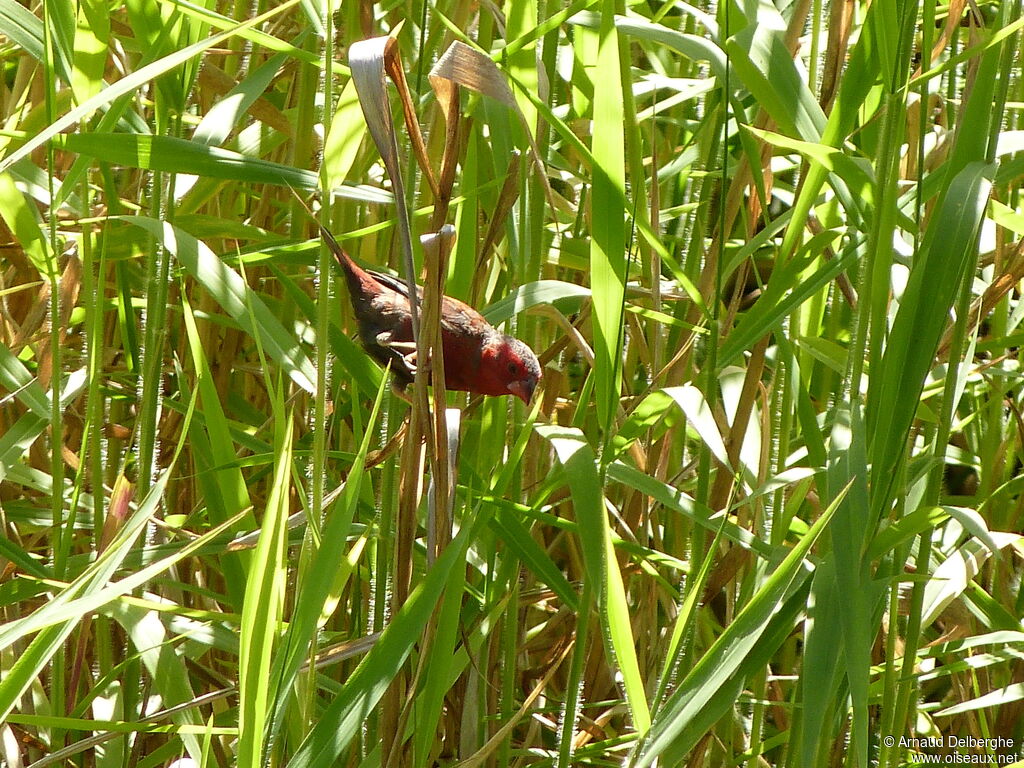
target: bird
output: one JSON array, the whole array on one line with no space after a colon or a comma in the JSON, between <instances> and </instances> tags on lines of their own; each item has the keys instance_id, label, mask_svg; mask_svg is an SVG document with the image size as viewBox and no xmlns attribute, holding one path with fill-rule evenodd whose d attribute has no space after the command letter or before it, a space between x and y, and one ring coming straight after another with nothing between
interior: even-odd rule
<instances>
[{"instance_id":1,"label":"bird","mask_svg":"<svg viewBox=\"0 0 1024 768\"><path fill-rule=\"evenodd\" d=\"M488 323L480 313L460 300L444 295L441 306L441 341L446 389L493 396L513 395L528 405L542 376L541 366L533 350L524 342L501 332ZM345 275L362 345L368 353L384 366L390 365L400 391L414 380L417 365L408 288L404 282L392 276L362 268L343 250L326 227L319 225L321 235ZM422 286L417 286L418 299L422 299Z\"/></svg>"}]
</instances>

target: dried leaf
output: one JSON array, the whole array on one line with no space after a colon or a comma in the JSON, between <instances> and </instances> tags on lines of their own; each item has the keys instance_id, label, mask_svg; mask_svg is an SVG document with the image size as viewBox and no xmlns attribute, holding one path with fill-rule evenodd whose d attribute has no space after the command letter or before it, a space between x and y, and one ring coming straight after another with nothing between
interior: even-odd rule
<instances>
[{"instance_id":1,"label":"dried leaf","mask_svg":"<svg viewBox=\"0 0 1024 768\"><path fill-rule=\"evenodd\" d=\"M551 211L555 210L553 195L534 135L504 76L492 60L483 53L460 41L454 41L436 63L429 74L429 79L449 122L453 119L450 113L450 90L455 86L465 87L495 100L511 109L521 122L529 143L531 154L544 188Z\"/></svg>"}]
</instances>

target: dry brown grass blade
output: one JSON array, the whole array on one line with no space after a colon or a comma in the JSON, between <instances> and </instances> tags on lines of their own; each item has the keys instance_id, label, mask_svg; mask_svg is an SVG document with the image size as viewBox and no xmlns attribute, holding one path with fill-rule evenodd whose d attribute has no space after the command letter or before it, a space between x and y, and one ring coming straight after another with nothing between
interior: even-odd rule
<instances>
[{"instance_id":1,"label":"dry brown grass blade","mask_svg":"<svg viewBox=\"0 0 1024 768\"><path fill-rule=\"evenodd\" d=\"M406 280L412 317L413 339L417 346L418 360L432 360L432 344L422 345L420 314L416 284L410 216L396 134L386 87L386 78L390 77L398 88L415 152L422 153L421 162L425 162L425 150L402 69L396 41L390 36L359 41L350 47L349 64L367 126L384 163L393 186L404 258ZM432 425L426 415L429 411L426 393L428 366L420 365L417 370L412 396L413 410L410 420L410 441L419 445L421 434L432 445ZM417 492L415 496L403 497L406 512L413 516L420 497ZM422 464L422 457L406 456L402 468L404 472ZM406 493L410 493L422 483L402 483ZM436 181L431 185L436 193ZM429 166L423 168L429 175Z\"/></svg>"},{"instance_id":2,"label":"dry brown grass blade","mask_svg":"<svg viewBox=\"0 0 1024 768\"><path fill-rule=\"evenodd\" d=\"M964 14L964 10L967 5L967 0L950 0L946 21L941 34L935 42L931 51L930 62L938 61L942 53L949 44L957 28L961 25L961 21ZM912 79L920 76L923 71L920 65L912 75Z\"/></svg>"},{"instance_id":3,"label":"dry brown grass blade","mask_svg":"<svg viewBox=\"0 0 1024 768\"><path fill-rule=\"evenodd\" d=\"M441 340L441 314L444 279L448 257L455 240L455 228L445 224L439 232L421 237L425 256L425 276L423 310L423 332L419 354L428 354L428 348L430 357L419 357L430 361L429 371L433 388L432 428L431 433L433 440L428 456L430 465L433 491L429 500L433 513L431 526L436 535L433 542L428 542L428 559L432 561L443 549L450 537L450 524L449 513L453 483L451 460L449 453L451 438L447 421L443 351ZM455 439L458 434L456 425Z\"/></svg>"},{"instance_id":4,"label":"dry brown grass blade","mask_svg":"<svg viewBox=\"0 0 1024 768\"><path fill-rule=\"evenodd\" d=\"M455 82L441 78L430 78L431 84L434 90L445 121L445 141L438 186L435 196L435 204L432 220L432 229L438 232L446 219L455 179L458 159L460 151L459 132L460 115L459 110L459 88Z\"/></svg>"},{"instance_id":5,"label":"dry brown grass blade","mask_svg":"<svg viewBox=\"0 0 1024 768\"><path fill-rule=\"evenodd\" d=\"M399 232L403 250L405 273L410 299L414 340L419 338L419 310L416 297L415 270L410 219L398 146L389 99L387 95L385 75L388 70L387 59L396 55L394 49L397 44L391 37L377 37L355 43L349 48L349 65L367 126L385 166L392 184L395 199Z\"/></svg>"},{"instance_id":6,"label":"dry brown grass blade","mask_svg":"<svg viewBox=\"0 0 1024 768\"><path fill-rule=\"evenodd\" d=\"M753 347L746 371L740 396L730 428L722 430L728 459L728 467L720 465L708 504L717 511L726 509L734 478L733 474L729 467L736 469L741 465L740 457L742 448L747 435L765 367L766 354L771 336L765 334Z\"/></svg>"},{"instance_id":7,"label":"dry brown grass blade","mask_svg":"<svg viewBox=\"0 0 1024 768\"><path fill-rule=\"evenodd\" d=\"M410 138L414 154L421 168L435 198L439 197L438 183L432 171L412 97L406 79L400 52L393 36L378 39L385 40L383 64L385 71L395 85L400 97L405 125Z\"/></svg>"},{"instance_id":8,"label":"dry brown grass blade","mask_svg":"<svg viewBox=\"0 0 1024 768\"><path fill-rule=\"evenodd\" d=\"M819 102L823 109L828 110L837 92L841 73L846 60L849 41L853 28L854 13L856 6L855 0L839 0L831 5L828 29L828 38L822 75Z\"/></svg>"},{"instance_id":9,"label":"dry brown grass blade","mask_svg":"<svg viewBox=\"0 0 1024 768\"><path fill-rule=\"evenodd\" d=\"M67 261L58 283L60 312L59 319L59 337L62 345L67 337L72 311L77 305L82 281L82 263L76 255L72 255ZM38 349L39 362L38 375L39 382L44 388L50 385L53 373L51 349L49 345L41 344ZM41 300L44 293L46 302L40 302L39 308L42 313L40 321L41 328L49 303L49 285L40 290Z\"/></svg>"},{"instance_id":10,"label":"dry brown grass blade","mask_svg":"<svg viewBox=\"0 0 1024 768\"><path fill-rule=\"evenodd\" d=\"M969 311L969 328L976 328L983 318L989 317L995 307L1024 277L1024 240L1020 240L1017 244L1002 269L1000 274L985 290L982 296L973 301ZM937 352L937 360L945 360L949 353L955 329L955 322L951 321L948 325Z\"/></svg>"},{"instance_id":11,"label":"dry brown grass blade","mask_svg":"<svg viewBox=\"0 0 1024 768\"><path fill-rule=\"evenodd\" d=\"M536 684L519 709L474 755L456 764L456 768L475 768L486 764L490 757L510 734L517 725L529 712L535 700L545 691L555 674L561 667L562 663L574 646L574 642L568 642L557 658L551 665L541 680Z\"/></svg>"},{"instance_id":12,"label":"dry brown grass blade","mask_svg":"<svg viewBox=\"0 0 1024 768\"><path fill-rule=\"evenodd\" d=\"M492 60L483 53L460 41L454 41L433 67L429 75L430 81L442 104L447 100L440 97L450 86L446 82L468 88L503 104L513 111L521 123L529 143L531 155L544 189L547 201L552 212L556 209L553 194L535 137L504 76Z\"/></svg>"},{"instance_id":13,"label":"dry brown grass blade","mask_svg":"<svg viewBox=\"0 0 1024 768\"><path fill-rule=\"evenodd\" d=\"M198 91L206 98L214 96L225 96L238 85L238 81L222 69L214 64L207 57L198 75L199 85ZM288 136L294 136L294 125L283 112L266 98L260 96L245 110L248 114L271 127L276 131Z\"/></svg>"},{"instance_id":14,"label":"dry brown grass blade","mask_svg":"<svg viewBox=\"0 0 1024 768\"><path fill-rule=\"evenodd\" d=\"M388 172L394 192L412 320L413 339L417 346L418 360L430 360L431 344L425 347L420 344L421 331L410 218L396 133L386 87L386 78L390 77L396 84L402 97L407 126L411 126L414 146L422 141L415 116L408 113L412 106L395 40L389 36L359 41L349 48L349 64L367 126ZM415 445L420 452L420 435L425 436L431 443L426 394L427 366L420 365L417 370L412 398L414 406L410 421L408 445ZM403 509L413 518L418 504L421 479L414 482L403 482ZM405 473L422 464L422 456L416 457L405 452L402 469ZM396 596L404 599L407 580L403 578L396 583Z\"/></svg>"},{"instance_id":15,"label":"dry brown grass blade","mask_svg":"<svg viewBox=\"0 0 1024 768\"><path fill-rule=\"evenodd\" d=\"M349 63L361 107L370 133L381 156L391 181L394 194L410 304L413 338L416 345L418 362L412 394L413 404L409 419L409 427L400 462L399 499L395 527L394 567L391 600L392 610L396 614L408 599L411 587L413 550L417 527L417 511L422 494L425 456L424 443L434 444L426 390L435 333L425 340L421 332L410 217L397 140L386 85L386 77L390 76L399 88L415 151L417 137L422 142L398 55L396 41L390 37L377 37L355 43L349 48ZM386 766L401 764L403 757L400 740L401 716L408 678L407 671L396 674L381 703L382 764Z\"/></svg>"},{"instance_id":16,"label":"dry brown grass blade","mask_svg":"<svg viewBox=\"0 0 1024 768\"><path fill-rule=\"evenodd\" d=\"M501 234L506 220L513 206L519 195L519 187L518 178L521 160L521 153L517 151L511 157L503 186L499 196L497 204L491 217L485 237L477 255L475 271L477 283L483 278L481 269L486 255L497 241Z\"/></svg>"},{"instance_id":17,"label":"dry brown grass blade","mask_svg":"<svg viewBox=\"0 0 1024 768\"><path fill-rule=\"evenodd\" d=\"M731 426L728 430L722 430L729 463L728 467L719 462L709 502L712 509L727 511L731 505L733 495L740 490L734 486L735 476L729 467L738 468L741 464L740 455L759 393L764 394L761 379L764 371L767 348L771 337L767 334L755 343L748 365L741 392ZM705 593L705 600L711 600L750 560L750 552L735 546L715 567L709 578ZM737 522L744 527L750 522L741 518Z\"/></svg>"}]
</instances>

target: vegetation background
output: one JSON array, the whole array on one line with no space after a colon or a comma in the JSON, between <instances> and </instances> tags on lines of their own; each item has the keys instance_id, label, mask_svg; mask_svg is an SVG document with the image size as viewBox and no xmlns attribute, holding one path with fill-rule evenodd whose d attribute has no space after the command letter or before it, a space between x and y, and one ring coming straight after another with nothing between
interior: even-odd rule
<instances>
[{"instance_id":1,"label":"vegetation background","mask_svg":"<svg viewBox=\"0 0 1024 768\"><path fill-rule=\"evenodd\" d=\"M904 766L929 753L1011 763L1024 746L1022 374L1024 244L1021 0L630 2L621 0L218 3L211 0L0 0L0 520L0 761L12 766L605 766ZM446 291L481 308L538 350L546 373L533 404L448 393L447 426L409 409L355 343L348 299L303 203L363 262L402 270L405 209L412 239L450 223L427 276L445 266ZM355 42L388 34L360 89L348 67ZM363 114L394 127L399 154L386 168ZM428 76L455 41L472 66Z\"/></svg>"}]
</instances>

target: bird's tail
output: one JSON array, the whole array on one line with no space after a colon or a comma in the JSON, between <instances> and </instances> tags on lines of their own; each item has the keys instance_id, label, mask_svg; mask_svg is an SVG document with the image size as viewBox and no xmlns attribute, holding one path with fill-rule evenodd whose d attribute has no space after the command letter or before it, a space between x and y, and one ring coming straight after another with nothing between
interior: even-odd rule
<instances>
[{"instance_id":1,"label":"bird's tail","mask_svg":"<svg viewBox=\"0 0 1024 768\"><path fill-rule=\"evenodd\" d=\"M357 276L359 272L363 271L347 254L336 240L330 231L321 224L319 228L322 238L326 243L337 261L347 276Z\"/></svg>"},{"instance_id":2,"label":"bird's tail","mask_svg":"<svg viewBox=\"0 0 1024 768\"><path fill-rule=\"evenodd\" d=\"M345 252L329 230L318 221L309 207L292 186L285 181L297 201L305 211L311 221L317 224L322 238L326 243L347 276L356 276L363 271Z\"/></svg>"},{"instance_id":3,"label":"bird's tail","mask_svg":"<svg viewBox=\"0 0 1024 768\"><path fill-rule=\"evenodd\" d=\"M380 289L374 277L356 263L344 250L330 232L322 224L318 224L321 236L345 274L346 280L349 286L351 296L354 304L364 300L367 296L376 294Z\"/></svg>"}]
</instances>

